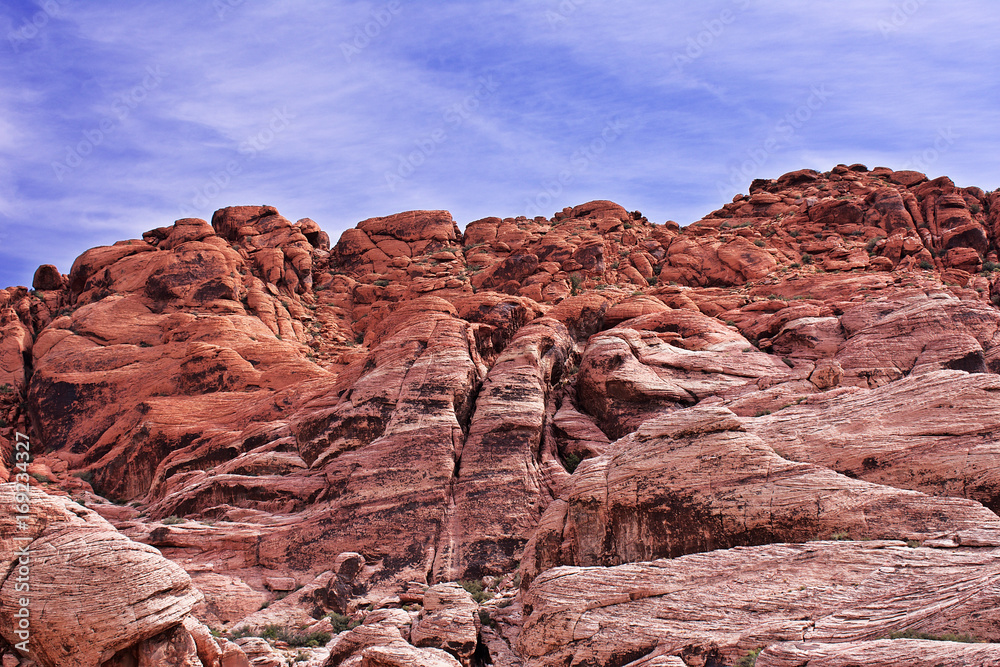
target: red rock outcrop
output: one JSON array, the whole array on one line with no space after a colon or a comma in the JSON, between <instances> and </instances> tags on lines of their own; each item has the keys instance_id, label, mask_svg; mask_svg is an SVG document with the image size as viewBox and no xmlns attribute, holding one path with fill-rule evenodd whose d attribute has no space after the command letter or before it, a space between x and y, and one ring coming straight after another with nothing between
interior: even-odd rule
<instances>
[{"instance_id":1,"label":"red rock outcrop","mask_svg":"<svg viewBox=\"0 0 1000 667\"><path fill-rule=\"evenodd\" d=\"M743 423L731 412L721 407L695 407L646 421L635 433L612 444L602 456L583 462L558 501L551 504L527 548L522 569L525 585L545 570L562 565L606 566L741 546L806 541L821 538L932 540L1000 547L1000 518L978 503L957 498L940 498L854 480L823 467L783 460L764 441L744 431Z\"/></svg>"},{"instance_id":2,"label":"red rock outcrop","mask_svg":"<svg viewBox=\"0 0 1000 667\"><path fill-rule=\"evenodd\" d=\"M770 612L750 596L735 631L697 625L700 601L663 612L694 619L681 649L633 644L646 630L616 611L625 589L637 604L648 595L619 576L626 563L712 550L719 573L737 570L780 542L826 537L903 538L959 552L914 550L901 561L864 556L866 546L780 547L825 557L827 586L881 566L885 592L862 603L894 610L898 591L927 622L928 632L960 631L937 606L943 598L984 620L993 580L934 591L907 578L916 553L950 577L994 549L997 517L997 377L1000 372L1000 195L915 172L839 165L827 173L803 170L752 183L749 191L692 225L657 224L608 200L588 202L544 218L483 218L460 229L447 211L414 211L363 220L334 242L311 218L292 223L270 206L230 206L205 220L183 219L134 239L83 252L65 277L53 265L38 267L32 286L0 290L0 481L22 477L70 514L80 502L110 520L98 531L114 544L146 543L183 568L206 599L190 609L215 631L243 625L261 634L274 625L320 638L347 623L365 623L332 639L328 655L320 646L295 647L318 664L442 664L478 660L547 663L533 641L579 663L653 665L702 664L782 640L802 642L804 633L763 633L755 646L746 627L770 628ZM184 621L130 635L115 663L247 660L235 644L212 640L187 611ZM527 601L533 596L590 602L611 589L600 647L569 634ZM299 657L272 636L238 639L261 665ZM480 607L429 592L464 578L486 587ZM835 639L878 665L878 636L854 628ZM153 553L132 546L114 551L108 570L122 572ZM64 625L74 638L65 650L92 660L85 627ZM782 615L813 618L818 608L792 595ZM15 458L15 433L32 435L31 463ZM559 565L593 565L586 575L553 576ZM815 660L838 660L836 650L818 647ZM835 610L843 599L831 593L821 602Z\"/></svg>"},{"instance_id":3,"label":"red rock outcrop","mask_svg":"<svg viewBox=\"0 0 1000 667\"><path fill-rule=\"evenodd\" d=\"M780 643L769 646L758 655L756 665L763 667L847 667L851 665L864 665L868 667L894 667L901 664L911 665L915 667L966 667L970 665L987 665L1000 663L1000 645L909 639L895 639L833 644L825 644L813 642L796 642Z\"/></svg>"},{"instance_id":4,"label":"red rock outcrop","mask_svg":"<svg viewBox=\"0 0 1000 667\"><path fill-rule=\"evenodd\" d=\"M778 642L799 641L830 643L873 640L910 629L933 634L966 634L997 642L998 562L996 549L966 552L906 547L902 542L815 542L806 544L747 547L607 568L557 567L538 576L522 600L527 615L518 645L529 667L570 664L624 665L655 652L681 657L688 665L731 664L752 650Z\"/></svg>"},{"instance_id":5,"label":"red rock outcrop","mask_svg":"<svg viewBox=\"0 0 1000 667\"><path fill-rule=\"evenodd\" d=\"M140 646L137 650L152 654L158 651L146 642L165 631L175 634L184 651L198 659L194 642L180 624L202 597L180 566L163 558L156 549L127 539L97 514L73 502L36 491L25 492L16 484L0 484L0 501L6 509L0 516L0 561L5 575L0 590L0 633L12 646L27 640L31 656L41 665L59 667L68 664L97 667L120 651ZM20 609L26 610L23 624L17 614ZM13 509L26 505L25 511Z\"/></svg>"}]
</instances>

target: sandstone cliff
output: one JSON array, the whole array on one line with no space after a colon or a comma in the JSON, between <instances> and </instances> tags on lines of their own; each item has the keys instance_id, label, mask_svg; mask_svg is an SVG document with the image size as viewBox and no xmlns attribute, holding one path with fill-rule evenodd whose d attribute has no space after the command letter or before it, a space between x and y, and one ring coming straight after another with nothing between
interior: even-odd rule
<instances>
[{"instance_id":1,"label":"sandstone cliff","mask_svg":"<svg viewBox=\"0 0 1000 667\"><path fill-rule=\"evenodd\" d=\"M487 218L459 227L447 211L415 211L361 221L335 242L310 218L292 222L269 206L235 206L81 254L67 275L39 266L32 286L0 290L0 471L5 509L29 483L32 527L3 523L0 651L4 665L276 665L297 658L315 665L729 665L762 647L757 665L887 664L894 650L930 664L1000 664L996 611L1000 534L1000 194L908 172L840 165L829 172L799 171L766 181L692 225L656 224L609 201L594 201L542 218ZM13 580L20 544L33 549L31 658L15 650ZM31 462L16 457L16 432L31 436ZM927 640L960 634L988 642L967 645Z\"/></svg>"}]
</instances>

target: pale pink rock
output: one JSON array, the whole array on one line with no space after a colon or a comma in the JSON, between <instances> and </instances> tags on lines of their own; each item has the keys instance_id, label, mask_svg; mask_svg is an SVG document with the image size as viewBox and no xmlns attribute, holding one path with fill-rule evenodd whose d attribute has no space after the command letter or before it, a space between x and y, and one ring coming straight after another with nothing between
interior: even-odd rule
<instances>
[{"instance_id":1,"label":"pale pink rock","mask_svg":"<svg viewBox=\"0 0 1000 667\"><path fill-rule=\"evenodd\" d=\"M31 620L31 645L34 658L42 665L55 667L67 664L96 667L117 652L179 624L202 597L191 585L190 578L179 566L163 558L156 549L127 539L97 514L69 500L32 490L25 528L19 528L11 511L0 512L0 557L8 574L0 589L0 602L5 609L19 608L13 567L22 546L30 550ZM8 509L17 506L15 484L1 484L0 503ZM16 644L12 615L0 615L0 634Z\"/></svg>"}]
</instances>

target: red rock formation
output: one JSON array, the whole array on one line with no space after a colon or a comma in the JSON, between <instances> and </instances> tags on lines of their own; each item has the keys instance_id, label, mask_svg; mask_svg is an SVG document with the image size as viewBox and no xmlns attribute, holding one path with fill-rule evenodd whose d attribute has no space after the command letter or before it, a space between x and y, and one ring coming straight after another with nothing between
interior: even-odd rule
<instances>
[{"instance_id":1,"label":"red rock formation","mask_svg":"<svg viewBox=\"0 0 1000 667\"><path fill-rule=\"evenodd\" d=\"M994 643L1000 638L995 627L998 601L996 549L967 552L907 548L902 542L866 542L820 542L735 549L607 568L555 568L539 576L523 598L526 616L519 646L528 666L563 665L572 660L582 664L622 665L656 652L681 657L688 664L731 664L749 651L778 642L799 641L826 643L874 640L909 628L932 634L968 634Z\"/></svg>"},{"instance_id":2,"label":"red rock formation","mask_svg":"<svg viewBox=\"0 0 1000 667\"><path fill-rule=\"evenodd\" d=\"M330 610L365 625L336 637L330 654L309 654L332 664L454 664L455 659L422 642L422 629L463 610L461 660L483 650L514 664L523 656L547 664L526 637L566 637L533 609L520 644L521 606L430 605L426 591L449 581L475 579L510 597L519 563L533 594L578 600L577 576L551 577L553 565L591 565L584 587L625 587L614 564L713 549L844 534L856 538L906 537L975 560L992 549L997 511L997 375L1000 371L1000 195L915 173L841 165L825 173L802 170L752 184L749 192L689 226L654 223L609 201L594 201L539 218L483 218L460 229L447 211L415 211L364 220L334 243L313 219L291 222L269 206L226 207L208 221L187 219L81 255L65 277L49 264L38 268L32 286L0 290L0 480L20 478L96 509L130 538L154 546L185 569L206 598L193 613L215 629L280 624L332 630ZM189 614L188 621L129 636L115 664L173 656L206 664L242 659L234 644L208 643ZM756 647L695 622L684 648L594 654L594 664L674 665ZM877 664L882 650L864 628L846 627L834 637ZM607 645L618 651L644 632L608 612ZM296 656L272 640L240 638L260 664ZM939 598L920 584L911 600L930 617ZM31 465L15 458L16 431L32 435ZM957 603L971 609L989 600L991 583ZM78 638L64 650L93 658ZM816 660L835 660L836 653L819 646ZM306 585L279 601L277 588ZM554 651L572 656L577 637ZM764 633L767 642L802 636ZM753 558L737 547L724 558Z\"/></svg>"}]
</instances>

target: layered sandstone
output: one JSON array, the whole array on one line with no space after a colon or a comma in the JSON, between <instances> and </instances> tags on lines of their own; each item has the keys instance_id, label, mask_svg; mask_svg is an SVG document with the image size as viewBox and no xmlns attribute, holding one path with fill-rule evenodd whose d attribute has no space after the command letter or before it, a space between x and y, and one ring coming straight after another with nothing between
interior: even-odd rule
<instances>
[{"instance_id":1,"label":"layered sandstone","mask_svg":"<svg viewBox=\"0 0 1000 667\"><path fill-rule=\"evenodd\" d=\"M272 638L239 638L259 664L307 656L315 664L469 664L491 657L512 664L566 660L610 665L699 665L775 643L758 660L882 660L881 637L897 629L968 632L986 640L993 580L968 578L973 562L989 577L996 538L1000 309L1000 195L913 172L839 165L827 173L803 170L752 183L749 191L692 225L657 224L610 201L593 201L541 218L484 218L459 227L446 210L413 211L363 220L333 242L314 220L289 221L269 205L229 207L204 220L183 219L130 240L84 252L65 276L49 264L38 268L32 286L0 290L0 478L31 483L41 516L67 516L67 554L87 554L94 534L109 545L105 604L146 599L142 567L172 562L180 614L137 611L115 640L84 641L105 626L53 615L52 631L72 638L35 660L198 661L207 664L246 659L234 643L204 641L204 627L313 634L361 623L323 646L292 647ZM654 575L675 562L680 580L700 557L720 579L749 567L740 616L727 631L718 600L665 598ZM810 637L786 629L849 604L920 619L902 624L879 614ZM802 567L823 570L825 592L814 600L761 588L768 558L812 587ZM642 625L655 616L686 644L650 645ZM70 587L79 564L53 560L49 595ZM929 548L807 542L831 538L904 539ZM31 435L33 459L19 468L13 449L16 431ZM563 604L587 609L575 635L562 626ZM845 596L842 583L865 571L879 584ZM928 650L929 656L990 655L991 646ZM956 627L942 605L969 613L969 627ZM916 571L942 576L943 588L934 592ZM469 590L486 587L474 602L451 582L463 580ZM45 613L69 615L76 602Z\"/></svg>"}]
</instances>

